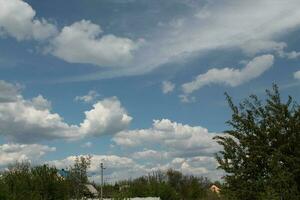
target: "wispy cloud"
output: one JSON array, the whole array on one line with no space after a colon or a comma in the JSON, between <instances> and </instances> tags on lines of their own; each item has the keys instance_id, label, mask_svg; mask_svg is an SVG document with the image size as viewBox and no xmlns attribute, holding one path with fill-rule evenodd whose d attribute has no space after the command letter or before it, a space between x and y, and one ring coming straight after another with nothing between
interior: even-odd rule
<instances>
[{"instance_id":1,"label":"wispy cloud","mask_svg":"<svg viewBox=\"0 0 300 200\"><path fill-rule=\"evenodd\" d=\"M164 94L171 93L175 88L175 84L169 81L163 81L162 84L162 91Z\"/></svg>"},{"instance_id":2,"label":"wispy cloud","mask_svg":"<svg viewBox=\"0 0 300 200\"><path fill-rule=\"evenodd\" d=\"M185 60L193 56L216 49L239 48L243 49L246 54L258 52L264 52L274 49L284 48L284 42L274 42L274 38L280 38L281 34L300 25L300 2L296 0L281 1L277 0L273 1L265 0L254 3L247 1L225 1L221 2L214 0L204 5L196 4L189 14L172 19L168 25L153 28L149 33L150 37L146 40L134 39L123 37L119 37L111 33L104 34L99 24L95 24L88 20L81 20L69 25L64 26L61 31L57 30L56 26L45 20L35 19L35 10L27 3L20 0L1 0L2 4L0 21L1 33L9 35L19 40L30 39L39 39L50 38L46 41L51 44L48 52L59 58L72 63L86 63L96 65L108 69L88 74L66 78L60 81L80 81L143 74L151 71L165 64ZM299 57L297 52L292 51L285 55L290 58ZM250 45L255 40L258 45ZM145 38L142 34L139 38ZM18 17L14 17L17 13Z\"/></svg>"},{"instance_id":3,"label":"wispy cloud","mask_svg":"<svg viewBox=\"0 0 300 200\"><path fill-rule=\"evenodd\" d=\"M100 97L99 93L93 90L90 90L88 93L88 94L81 96L77 96L75 97L75 101L81 101L85 103L92 103L96 101L98 97L99 98Z\"/></svg>"},{"instance_id":4,"label":"wispy cloud","mask_svg":"<svg viewBox=\"0 0 300 200\"><path fill-rule=\"evenodd\" d=\"M228 68L223 68L219 69L217 68L209 69L206 73L198 75L193 81L182 84L182 88L184 95L188 95L201 88L207 85L214 84L224 84L233 87L237 86L256 78L260 76L272 66L274 61L274 56L269 54L268 55L264 55L256 57L251 61L242 69Z\"/></svg>"}]
</instances>

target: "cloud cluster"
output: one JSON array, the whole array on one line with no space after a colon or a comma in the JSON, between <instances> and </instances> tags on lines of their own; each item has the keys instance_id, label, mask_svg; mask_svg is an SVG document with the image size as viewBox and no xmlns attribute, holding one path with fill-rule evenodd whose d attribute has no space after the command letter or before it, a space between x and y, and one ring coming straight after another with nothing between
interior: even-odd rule
<instances>
[{"instance_id":1,"label":"cloud cluster","mask_svg":"<svg viewBox=\"0 0 300 200\"><path fill-rule=\"evenodd\" d=\"M35 144L24 144L8 143L10 144L6 144L0 145L0 167L3 167L7 165L12 164L17 161L19 162L23 161L27 161L31 162L37 160L46 153L56 151L56 148L43 145Z\"/></svg>"},{"instance_id":2,"label":"cloud cluster","mask_svg":"<svg viewBox=\"0 0 300 200\"><path fill-rule=\"evenodd\" d=\"M55 24L49 22L45 19L36 19L36 12L29 4L22 0L0 0L0 36L8 36L16 38L18 41L27 40L36 40L48 44L44 51L53 55L70 63L84 63L91 64L103 67L118 67L128 65L132 59L133 55L133 51L137 49L140 43L139 41L134 41L128 38L120 37L110 34L103 35L103 31L99 25L95 24L88 20L83 20L75 22L68 26L64 26L60 32Z\"/></svg>"},{"instance_id":3,"label":"cloud cluster","mask_svg":"<svg viewBox=\"0 0 300 200\"><path fill-rule=\"evenodd\" d=\"M0 0L0 35L8 35L13 37L20 41L21 40L26 40L30 39L39 40L43 40L53 36L58 32L56 26L50 23L44 19L36 19L36 13L29 4L21 0Z\"/></svg>"},{"instance_id":4,"label":"cloud cluster","mask_svg":"<svg viewBox=\"0 0 300 200\"><path fill-rule=\"evenodd\" d=\"M217 135L215 133L211 133L206 129L199 126L195 126L195 127L171 121L167 119L163 119L161 120L154 120L152 128L147 129L143 129L123 131L118 133L113 137L113 141L118 145L126 147L136 147L140 146L147 147L148 145L151 147L158 144L177 155L184 156L192 155L196 154L201 155L212 155L218 150L218 146L212 138Z\"/></svg>"},{"instance_id":5,"label":"cloud cluster","mask_svg":"<svg viewBox=\"0 0 300 200\"><path fill-rule=\"evenodd\" d=\"M104 99L94 104L92 109L85 112L85 119L78 125L71 125L65 122L59 114L51 112L51 103L40 95L34 98L28 100L23 98L23 96L17 92L17 86L12 86L14 85L1 81L0 86L6 93L11 95L10 98L0 102L0 135L3 135L10 140L26 143L31 143L42 140L51 139L78 139L89 136L97 136L105 134L113 134L127 128L130 123L132 118L127 113L125 109L121 105L120 101L115 97Z\"/></svg>"},{"instance_id":6,"label":"cloud cluster","mask_svg":"<svg viewBox=\"0 0 300 200\"><path fill-rule=\"evenodd\" d=\"M85 117L81 124L75 125L71 125L65 122L60 115L51 111L51 102L40 95L31 99L24 99L16 85L1 81L0 86L1 90L6 93L9 98L3 99L0 103L0 133L10 141L14 141L32 144L21 144L9 143L0 146L0 160L4 165L23 160L40 162L39 158L46 153L55 151L55 148L50 147L43 145L33 144L38 141L53 139L73 140L91 136L97 136L105 134L114 134L112 139L114 148L111 148L112 152L118 148L123 148L122 152L128 156L117 154L105 155L93 155L91 168L88 170L92 180L99 181L99 163L102 162L107 166L106 173L110 179L107 181L115 181L132 177L133 178L143 175L156 170L166 170L169 168L173 168L189 174L208 176L215 179L219 175L216 170L216 163L213 159L213 154L221 148L211 139L217 135L200 126L192 126L171 121L167 119L158 120L154 120L152 127L146 129L126 130L132 119L128 114L116 97L108 98L102 100L95 103L91 110L85 112ZM74 163L76 156L71 156L61 159L47 162L60 168L65 168ZM93 143L87 142L82 145L82 147L91 147Z\"/></svg>"},{"instance_id":7,"label":"cloud cluster","mask_svg":"<svg viewBox=\"0 0 300 200\"><path fill-rule=\"evenodd\" d=\"M106 168L105 172L106 176L110 180L107 180L111 182L138 176L144 175L146 172L142 165L137 164L135 161L130 158L114 155L100 155L92 154L91 163L91 167L90 167L88 172L92 180L99 182L100 182L100 163L104 163L104 164ZM74 164L76 157L77 156L70 156L63 159L50 161L48 163L57 167L58 168L66 168ZM87 155L78 155L81 156L89 156Z\"/></svg>"},{"instance_id":8,"label":"cloud cluster","mask_svg":"<svg viewBox=\"0 0 300 200\"><path fill-rule=\"evenodd\" d=\"M51 41L52 47L51 53L55 56L64 60L71 63L86 63L93 64L98 66L111 67L118 67L129 63L132 59L132 52L139 46L135 42L127 38L123 38L112 35L105 35L99 36L103 33L99 25L94 24L87 20L82 20L69 26L65 26L59 34Z\"/></svg>"},{"instance_id":9,"label":"cloud cluster","mask_svg":"<svg viewBox=\"0 0 300 200\"><path fill-rule=\"evenodd\" d=\"M226 68L219 69L215 68L209 69L206 73L198 75L193 81L183 84L182 87L183 92L187 95L190 94L204 86L212 84L224 84L233 87L237 86L256 78L260 76L272 66L274 61L274 56L269 54L256 57L252 60L242 69Z\"/></svg>"},{"instance_id":10,"label":"cloud cluster","mask_svg":"<svg viewBox=\"0 0 300 200\"><path fill-rule=\"evenodd\" d=\"M88 20L80 20L64 27L59 31L57 27L44 19L37 19L34 9L27 3L21 0L0 0L0 31L2 35L9 35L19 40L29 39L46 40L48 45L48 53L71 63L84 63L111 68L100 74L92 74L70 79L71 80L85 80L146 73L164 64L181 60L215 49L240 48L248 55L273 51L279 52L286 47L286 43L273 41L281 34L300 25L300 13L298 8L300 4L298 0L289 0L284 3L278 0L273 1L265 0L260 1L255 4L247 1L227 1L219 2L214 0L207 4L195 4L189 14L172 19L169 26L164 26L150 32L151 40L141 43L138 39L134 40L129 38L119 37L112 34L104 34L100 26ZM281 56L288 58L299 58L299 52L292 51L290 52L282 52Z\"/></svg>"},{"instance_id":11,"label":"cloud cluster","mask_svg":"<svg viewBox=\"0 0 300 200\"><path fill-rule=\"evenodd\" d=\"M192 174L198 176L206 176L216 180L222 176L222 172L221 172L216 169L218 165L216 161L213 157L203 156L197 156L190 158L183 158L179 157L171 158L168 163L163 164L152 162L151 166L146 163L141 164L135 160L131 158L122 156L112 155L101 155L93 154L91 161L91 166L88 172L90 179L99 183L101 179L100 174L100 163L104 163L105 168L105 175L104 177L106 182L113 182L130 178L135 178L156 171L160 170L165 171L171 168L182 172L185 174ZM76 156L70 156L60 160L49 161L48 164L56 166L58 168L66 168L75 163ZM87 155L78 155L81 156L89 156Z\"/></svg>"},{"instance_id":12,"label":"cloud cluster","mask_svg":"<svg viewBox=\"0 0 300 200\"><path fill-rule=\"evenodd\" d=\"M135 73L143 73L167 63L179 61L217 49L219 50L232 48L241 49L247 54L254 54L279 50L285 47L286 44L282 42L276 42L273 40L292 28L299 27L300 23L300 14L299 10L300 2L296 0L290 0L283 2L279 0L272 1L266 0L262 0L254 4L249 1L241 1L237 0L220 2L213 0L206 5L192 8L196 12L191 12L182 18L182 16L178 19L171 19L174 21L179 21L180 26L168 26L162 27L154 33L154 39L148 42L144 48L140 49L138 56L142 57L139 69L136 69Z\"/></svg>"}]
</instances>

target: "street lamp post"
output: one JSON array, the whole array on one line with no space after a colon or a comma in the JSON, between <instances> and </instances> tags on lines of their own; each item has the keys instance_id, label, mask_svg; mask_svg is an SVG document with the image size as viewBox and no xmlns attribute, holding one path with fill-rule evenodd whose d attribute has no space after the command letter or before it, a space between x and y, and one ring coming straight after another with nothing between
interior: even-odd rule
<instances>
[{"instance_id":1,"label":"street lamp post","mask_svg":"<svg viewBox=\"0 0 300 200\"><path fill-rule=\"evenodd\" d=\"M102 162L101 164L100 162L101 174L101 180L100 195L100 199L103 200L103 184L104 186L103 182L104 184L103 175L103 170L105 169Z\"/></svg>"}]
</instances>

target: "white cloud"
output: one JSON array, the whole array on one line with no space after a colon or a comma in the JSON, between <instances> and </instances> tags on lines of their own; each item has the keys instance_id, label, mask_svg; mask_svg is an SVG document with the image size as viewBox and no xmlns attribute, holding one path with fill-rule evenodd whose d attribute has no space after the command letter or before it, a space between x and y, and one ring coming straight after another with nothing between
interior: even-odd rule
<instances>
[{"instance_id":1,"label":"white cloud","mask_svg":"<svg viewBox=\"0 0 300 200\"><path fill-rule=\"evenodd\" d=\"M138 47L138 43L131 40L127 38L123 38L112 35L104 35L100 36L102 33L100 26L93 23L87 20L80 20L82 21L76 22L69 26L65 26L60 33L52 42L52 48L51 52L53 55L71 63L86 63L93 64L98 66L107 67L118 67L127 64L131 61L133 56L132 53Z\"/></svg>"},{"instance_id":2,"label":"white cloud","mask_svg":"<svg viewBox=\"0 0 300 200\"><path fill-rule=\"evenodd\" d=\"M2 80L0 80L0 103L4 102L8 102L15 101L18 99L18 95L21 87L18 85L14 85L10 83L8 83Z\"/></svg>"},{"instance_id":3,"label":"white cloud","mask_svg":"<svg viewBox=\"0 0 300 200\"><path fill-rule=\"evenodd\" d=\"M292 59L296 59L300 57L300 52L294 51L289 51L291 52L285 51L285 48L287 48L287 44L284 42L278 42L270 40L248 40L250 41L246 41L243 45L242 43L241 48L245 54L249 56L253 56L260 53L270 53L272 52L282 58Z\"/></svg>"},{"instance_id":4,"label":"white cloud","mask_svg":"<svg viewBox=\"0 0 300 200\"><path fill-rule=\"evenodd\" d=\"M20 144L8 143L10 144L6 144L0 145L0 166L5 166L11 164L15 162L27 161L31 162L32 161L36 161L47 152L52 152L56 150L56 148L43 145L35 144L29 144L31 145L25 144Z\"/></svg>"},{"instance_id":5,"label":"white cloud","mask_svg":"<svg viewBox=\"0 0 300 200\"><path fill-rule=\"evenodd\" d=\"M222 175L222 171L217 171L217 163L214 157L201 156L197 156L190 158L186 158L176 157L169 160L168 158L168 163L164 164L158 163L151 163L154 165L150 166L144 163L140 164L134 160L130 158L122 156L112 155L99 155L93 154L91 161L91 166L88 172L90 180L100 182L100 163L103 163L105 168L104 173L104 178L106 182L113 182L130 178L134 178L146 175L154 171L160 170L165 171L171 168L182 172L185 174L192 174L198 176L206 176L215 180L219 179ZM55 166L60 169L61 168L66 168L74 164L76 156L70 156L61 160L57 160L49 161L48 163ZM86 155L78 155L81 156L88 156Z\"/></svg>"},{"instance_id":6,"label":"white cloud","mask_svg":"<svg viewBox=\"0 0 300 200\"><path fill-rule=\"evenodd\" d=\"M88 172L90 176L90 179L96 181L96 182L100 182L100 163L104 163L105 171L105 178L110 182L114 182L120 180L127 179L131 177L135 178L136 177L143 175L144 175L148 172L142 166L138 164L133 160L131 158L118 156L116 155L90 155L92 156L91 161L91 166ZM76 158L76 156L70 156L66 158L61 160L57 160L49 161L48 163L57 167L58 168L66 168L73 164ZM86 155L78 155L81 156L88 156Z\"/></svg>"},{"instance_id":7,"label":"white cloud","mask_svg":"<svg viewBox=\"0 0 300 200\"><path fill-rule=\"evenodd\" d=\"M118 145L126 147L132 147L141 146L145 147L149 146L153 147L153 144L159 144L168 151L181 156L186 155L199 154L206 155L210 155L216 152L219 148L218 144L211 139L217 134L215 133L211 133L206 129L199 126L195 126L195 127L171 121L167 119L163 119L161 120L154 120L152 128L147 129L133 130L123 131L118 133L114 136L113 141Z\"/></svg>"},{"instance_id":8,"label":"white cloud","mask_svg":"<svg viewBox=\"0 0 300 200\"><path fill-rule=\"evenodd\" d=\"M98 102L93 105L93 109L85 112L86 119L80 124L80 132L85 135L94 135L113 134L118 132L127 128L133 118L126 114L128 113L126 111L121 105L120 101L115 97L111 97L113 98L108 98Z\"/></svg>"},{"instance_id":9,"label":"white cloud","mask_svg":"<svg viewBox=\"0 0 300 200\"><path fill-rule=\"evenodd\" d=\"M215 68L208 70L206 73L198 75L194 81L183 84L182 87L184 94L190 94L204 86L212 84L224 84L233 87L237 86L256 78L263 74L267 70L273 65L274 59L274 55L264 55L256 57L251 61L242 69L226 68L219 69Z\"/></svg>"},{"instance_id":10,"label":"white cloud","mask_svg":"<svg viewBox=\"0 0 300 200\"><path fill-rule=\"evenodd\" d=\"M0 102L0 134L11 140L20 142L31 143L35 141L49 139L78 139L89 136L97 136L105 134L113 134L127 128L130 123L132 118L127 113L125 109L121 105L120 101L115 97L104 99L94 104L92 109L85 112L85 118L80 125L71 125L65 122L59 114L51 112L51 103L40 95L30 100L24 99L21 94L16 94L15 101L6 101ZM3 85L13 86L8 83L2 84ZM16 90L12 87L13 91Z\"/></svg>"},{"instance_id":11,"label":"white cloud","mask_svg":"<svg viewBox=\"0 0 300 200\"><path fill-rule=\"evenodd\" d=\"M149 150L140 151L133 153L132 157L135 159L142 160L142 159L145 160L160 160L169 158L168 152L158 151L149 149Z\"/></svg>"},{"instance_id":12,"label":"white cloud","mask_svg":"<svg viewBox=\"0 0 300 200\"><path fill-rule=\"evenodd\" d=\"M266 53L271 52L280 53L284 50L283 49L287 47L287 44L283 42L279 42L268 40L250 40L241 45L242 50L248 55L252 56L255 55L259 53Z\"/></svg>"},{"instance_id":13,"label":"white cloud","mask_svg":"<svg viewBox=\"0 0 300 200\"><path fill-rule=\"evenodd\" d=\"M33 39L38 40L43 40L52 36L56 34L57 30L55 26L44 19L39 20L35 18L36 13L29 4L21 0L0 0L0 35L8 35L13 37L20 41L21 40Z\"/></svg>"},{"instance_id":14,"label":"white cloud","mask_svg":"<svg viewBox=\"0 0 300 200\"><path fill-rule=\"evenodd\" d=\"M212 0L207 5L195 4L190 12L184 16L176 17L170 20L169 26L164 26L149 33L151 37L145 42L134 41L131 39L110 34L103 34L101 27L87 20L82 20L64 27L59 34L55 26L44 19L36 19L36 14L29 4L20 0L0 0L0 33L12 36L19 40L32 39L45 39L53 35L54 39L49 40L51 44L50 53L59 58L71 63L83 63L92 64L103 67L110 67L109 69L98 73L88 74L78 77L72 77L64 81L72 81L108 78L119 76L134 75L146 73L158 67L167 63L180 61L216 49L241 48L246 54L253 54L261 52L280 51L286 44L281 42L275 42L285 33L300 25L300 12L298 8L300 4L298 0L279 1L262 0L254 4L248 1L222 1ZM298 52L293 51L281 53L283 57L292 58L299 57Z\"/></svg>"},{"instance_id":15,"label":"white cloud","mask_svg":"<svg viewBox=\"0 0 300 200\"><path fill-rule=\"evenodd\" d=\"M203 10L203 5L198 8L194 7L195 12L191 11L190 15L180 16L180 26L173 27L171 26L164 26L152 31L151 36L135 55L133 64L123 69L103 72L96 74L92 74L81 77L70 79L73 80L104 79L119 76L134 75L146 73L167 63L181 61L194 56L203 54L213 50L241 49L249 53L260 52L267 52L282 48L286 44L279 42L272 42L280 39L282 35L299 26L300 24L300 1L296 0L289 0L285 1L277 0L272 1L268 0L261 0L257 2L235 0L229 1L223 1L211 0L209 4L204 6L205 11L204 16L197 17L197 14ZM250 44L249 48L246 51L246 44ZM256 48L254 43L259 44ZM176 21L176 18L171 20Z\"/></svg>"},{"instance_id":16,"label":"white cloud","mask_svg":"<svg viewBox=\"0 0 300 200\"><path fill-rule=\"evenodd\" d=\"M300 80L300 71L298 71L294 73L294 78Z\"/></svg>"},{"instance_id":17,"label":"white cloud","mask_svg":"<svg viewBox=\"0 0 300 200\"><path fill-rule=\"evenodd\" d=\"M162 91L164 94L171 93L175 88L175 84L169 81L163 81L162 84Z\"/></svg>"},{"instance_id":18,"label":"white cloud","mask_svg":"<svg viewBox=\"0 0 300 200\"><path fill-rule=\"evenodd\" d=\"M83 96L76 96L75 99L77 101L81 101L86 103L90 103L95 102L98 97L100 96L96 91L92 90L91 90L88 92L89 93Z\"/></svg>"},{"instance_id":19,"label":"white cloud","mask_svg":"<svg viewBox=\"0 0 300 200\"><path fill-rule=\"evenodd\" d=\"M293 51L289 52L282 51L279 53L280 57L290 59L295 59L300 58L300 52Z\"/></svg>"},{"instance_id":20,"label":"white cloud","mask_svg":"<svg viewBox=\"0 0 300 200\"><path fill-rule=\"evenodd\" d=\"M214 157L200 156L194 156L196 157L188 158L174 158L171 163L170 162L167 166L178 170L181 171L185 174L191 174L195 175L204 176L211 178L213 180L218 180L223 175L223 171L217 170L218 164L215 158Z\"/></svg>"}]
</instances>

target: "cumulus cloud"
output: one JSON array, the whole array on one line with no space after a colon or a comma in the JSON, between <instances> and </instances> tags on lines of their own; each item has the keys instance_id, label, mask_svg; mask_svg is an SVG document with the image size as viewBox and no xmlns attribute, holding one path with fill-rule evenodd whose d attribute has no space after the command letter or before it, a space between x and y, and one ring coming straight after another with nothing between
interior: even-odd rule
<instances>
[{"instance_id":1,"label":"cumulus cloud","mask_svg":"<svg viewBox=\"0 0 300 200\"><path fill-rule=\"evenodd\" d=\"M164 159L169 158L169 156L168 152L166 152L154 150L149 149L149 150L140 151L133 153L132 157L135 159L142 160L142 159L145 160L160 160Z\"/></svg>"},{"instance_id":2,"label":"cumulus cloud","mask_svg":"<svg viewBox=\"0 0 300 200\"><path fill-rule=\"evenodd\" d=\"M133 118L126 114L128 113L126 111L121 105L120 101L115 97L111 97L113 98L108 98L98 102L93 105L93 109L85 112L86 119L80 124L80 132L85 135L95 135L111 134L116 133L127 128Z\"/></svg>"},{"instance_id":3,"label":"cumulus cloud","mask_svg":"<svg viewBox=\"0 0 300 200\"><path fill-rule=\"evenodd\" d=\"M152 127L147 129L143 129L123 131L115 135L113 139L116 147L121 147L123 151L132 149L134 152L130 155L136 163L142 163L138 166L142 165L143 171L150 172L160 170L165 171L171 168L182 172L185 174L192 174L198 176L205 176L215 180L219 179L223 175L221 171L217 170L217 163L213 154L220 150L220 146L211 138L219 134L210 132L206 129L200 126L192 126L171 121L167 119L163 119L161 120L154 120ZM140 150L141 147L145 149Z\"/></svg>"},{"instance_id":4,"label":"cumulus cloud","mask_svg":"<svg viewBox=\"0 0 300 200\"><path fill-rule=\"evenodd\" d=\"M99 98L100 95L95 91L94 90L90 90L88 93L88 94L81 96L76 96L75 99L77 101L81 101L86 103L90 103L95 102L97 98Z\"/></svg>"},{"instance_id":5,"label":"cumulus cloud","mask_svg":"<svg viewBox=\"0 0 300 200\"><path fill-rule=\"evenodd\" d=\"M56 26L45 19L36 19L36 12L29 4L22 0L0 0L0 36L10 36L15 38L19 41L31 39L41 41L45 41L51 44L45 48L45 52L51 53L53 55L70 63L84 63L91 64L103 67L118 67L128 65L131 61L133 57L133 52L138 48L141 43L141 40L136 41L123 37L118 37L112 34L102 35L103 31L99 25L93 23L88 20L83 20L75 22L68 26L64 26L60 32Z\"/></svg>"},{"instance_id":6,"label":"cumulus cloud","mask_svg":"<svg viewBox=\"0 0 300 200\"><path fill-rule=\"evenodd\" d=\"M171 93L175 88L175 84L169 81L163 81L162 84L162 91L164 94Z\"/></svg>"},{"instance_id":7,"label":"cumulus cloud","mask_svg":"<svg viewBox=\"0 0 300 200\"><path fill-rule=\"evenodd\" d=\"M184 94L190 94L204 86L212 84L224 84L233 87L237 86L256 78L260 76L272 66L274 61L274 55L264 55L256 57L252 60L242 69L226 68L219 69L215 68L208 70L206 73L198 75L193 81L183 84L182 87Z\"/></svg>"},{"instance_id":8,"label":"cumulus cloud","mask_svg":"<svg viewBox=\"0 0 300 200\"><path fill-rule=\"evenodd\" d=\"M21 94L16 93L14 97L15 101L4 101L0 102L0 135L3 135L10 140L19 142L32 143L36 141L48 139L78 139L89 136L97 136L105 134L113 134L127 128L130 123L132 118L127 113L125 109L121 105L120 101L115 97L104 99L94 104L92 109L85 112L85 119L78 125L67 124L60 115L51 111L51 103L40 95L31 99L24 99ZM2 81L2 85L10 86L13 91L17 90L10 84Z\"/></svg>"},{"instance_id":9,"label":"cumulus cloud","mask_svg":"<svg viewBox=\"0 0 300 200\"><path fill-rule=\"evenodd\" d=\"M22 144L8 143L10 144L6 144L0 145L0 168L2 165L2 167L7 165L12 164L15 162L27 161L31 162L32 161L36 161L47 152L52 152L56 150L56 148L43 145L35 144Z\"/></svg>"},{"instance_id":10,"label":"cumulus cloud","mask_svg":"<svg viewBox=\"0 0 300 200\"><path fill-rule=\"evenodd\" d=\"M152 172L160 170L165 171L171 168L182 172L185 174L192 174L198 176L206 176L216 180L220 178L222 174L222 172L216 169L218 165L214 157L202 156L197 156L190 158L175 157L175 158L168 159L168 162L164 164L160 163L152 163L152 166L145 163L140 164L140 163L133 159L128 157L113 155L102 155L92 154L91 162L91 166L88 172L90 179L97 182L100 182L100 163L104 163L105 170L105 174L104 179L108 182L114 182L130 178L134 178L145 175ZM58 168L67 168L75 163L76 156L70 156L60 160L49 161L48 164L56 166ZM89 156L87 155L78 155L81 156Z\"/></svg>"},{"instance_id":11,"label":"cumulus cloud","mask_svg":"<svg viewBox=\"0 0 300 200\"><path fill-rule=\"evenodd\" d=\"M133 160L131 158L114 155L98 155L92 154L91 162L91 166L88 171L91 180L95 181L100 182L100 163L104 163L104 167L106 167L105 172L105 176L110 179L107 181L113 182L124 179L130 178L130 177L134 178L143 175L148 172L143 167L143 166L138 164ZM74 164L76 157L77 156L70 156L68 157L60 160L56 160L50 161L48 163L57 167L58 168L66 168ZM81 156L89 156L87 155L78 155Z\"/></svg>"},{"instance_id":12,"label":"cumulus cloud","mask_svg":"<svg viewBox=\"0 0 300 200\"><path fill-rule=\"evenodd\" d=\"M38 40L43 40L55 35L57 32L56 26L50 23L44 19L36 19L36 13L31 6L27 3L21 0L0 0L0 35L7 35L15 38L20 41L21 40L33 39Z\"/></svg>"},{"instance_id":13,"label":"cumulus cloud","mask_svg":"<svg viewBox=\"0 0 300 200\"><path fill-rule=\"evenodd\" d=\"M131 61L133 56L132 53L138 46L137 42L135 42L127 38L118 37L112 34L106 35L101 35L103 31L99 25L94 24L88 20L80 20L82 21L76 22L69 26L65 26L60 33L56 36L52 42L52 50L50 51L53 55L66 61L72 63L87 63L96 65L104 67L113 66L118 67L127 64Z\"/></svg>"},{"instance_id":14,"label":"cumulus cloud","mask_svg":"<svg viewBox=\"0 0 300 200\"><path fill-rule=\"evenodd\" d=\"M159 144L168 150L173 152L177 155L190 155L195 154L210 155L216 152L219 147L212 139L217 133L211 133L206 129L200 126L195 126L195 127L171 121L167 119L163 119L161 120L154 120L152 128L147 129L133 130L123 131L118 133L114 136L113 141L118 145L126 147L132 147L141 146L147 147L147 145Z\"/></svg>"},{"instance_id":15,"label":"cumulus cloud","mask_svg":"<svg viewBox=\"0 0 300 200\"><path fill-rule=\"evenodd\" d=\"M298 71L294 73L294 78L300 80L300 71Z\"/></svg>"}]
</instances>

